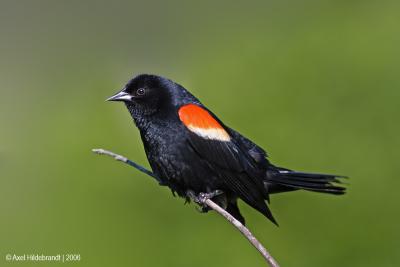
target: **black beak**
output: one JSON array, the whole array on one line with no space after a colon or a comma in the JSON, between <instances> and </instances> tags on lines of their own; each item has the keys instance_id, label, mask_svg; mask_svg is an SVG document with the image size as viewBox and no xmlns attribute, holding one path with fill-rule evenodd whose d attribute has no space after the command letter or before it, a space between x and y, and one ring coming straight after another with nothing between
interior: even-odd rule
<instances>
[{"instance_id":1,"label":"black beak","mask_svg":"<svg viewBox=\"0 0 400 267\"><path fill-rule=\"evenodd\" d=\"M108 101L130 101L132 100L132 96L124 91L121 91L116 94L112 96L105 100Z\"/></svg>"}]
</instances>

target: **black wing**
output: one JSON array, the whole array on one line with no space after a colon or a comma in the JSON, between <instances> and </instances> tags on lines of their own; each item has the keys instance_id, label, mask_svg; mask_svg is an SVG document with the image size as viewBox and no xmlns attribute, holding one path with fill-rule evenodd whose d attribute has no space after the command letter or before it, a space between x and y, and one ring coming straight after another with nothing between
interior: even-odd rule
<instances>
[{"instance_id":1,"label":"black wing","mask_svg":"<svg viewBox=\"0 0 400 267\"><path fill-rule=\"evenodd\" d=\"M229 137L219 140L213 136L208 136L198 129L194 128L186 120L184 124L187 131L187 141L200 158L206 161L213 170L219 175L227 189L231 191L248 204L263 214L269 219L276 224L276 222L265 202L268 198L268 194L263 182L265 175L265 168L258 163L241 143L234 134L230 133L230 129L224 126L212 113L201 107L205 111L209 113L212 118L218 122L221 128ZM193 112L185 115L198 116Z\"/></svg>"}]
</instances>

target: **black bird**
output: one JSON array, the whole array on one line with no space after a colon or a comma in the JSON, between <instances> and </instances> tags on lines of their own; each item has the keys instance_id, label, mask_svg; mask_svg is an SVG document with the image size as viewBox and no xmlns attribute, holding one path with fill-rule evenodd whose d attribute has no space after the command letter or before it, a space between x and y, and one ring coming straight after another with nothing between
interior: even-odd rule
<instances>
[{"instance_id":1,"label":"black bird","mask_svg":"<svg viewBox=\"0 0 400 267\"><path fill-rule=\"evenodd\" d=\"M195 195L220 191L224 193L212 198L216 202L244 224L245 221L238 208L236 200L240 199L264 215L274 223L277 224L265 201L269 201L269 194L291 191L299 189L339 195L345 193L345 188L336 185L342 176L299 172L275 166L269 162L265 150L226 125L194 96L182 86L166 78L154 75L142 74L131 79L121 91L106 100L124 102L140 132L146 154L152 169L156 176L175 193L187 199Z\"/></svg>"}]
</instances>

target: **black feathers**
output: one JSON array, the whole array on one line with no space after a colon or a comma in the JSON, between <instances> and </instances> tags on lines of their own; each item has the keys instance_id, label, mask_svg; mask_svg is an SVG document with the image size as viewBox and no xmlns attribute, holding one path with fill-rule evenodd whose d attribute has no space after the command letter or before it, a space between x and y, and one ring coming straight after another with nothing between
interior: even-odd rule
<instances>
[{"instance_id":1,"label":"black feathers","mask_svg":"<svg viewBox=\"0 0 400 267\"><path fill-rule=\"evenodd\" d=\"M219 189L225 193L218 198L219 204L240 221L244 224L245 220L240 213L237 203L237 199L241 199L276 224L275 220L266 203L269 199L269 194L300 189L331 194L343 194L345 189L338 185L340 176L297 172L273 166L267 159L267 153L260 147L253 142L227 126L221 121L195 97L183 87L163 77L143 74L136 77L127 83L124 89L109 99L113 101L123 101L127 107L140 132L145 149L146 154L153 171L163 184L167 185L180 196L186 198L189 191L196 194L212 192Z\"/></svg>"},{"instance_id":2,"label":"black feathers","mask_svg":"<svg viewBox=\"0 0 400 267\"><path fill-rule=\"evenodd\" d=\"M273 167L267 172L267 177L266 181L269 183L283 186L283 187L288 189L287 191L291 191L291 189L302 189L310 191L340 195L345 193L345 188L336 184L341 184L340 178L345 178L344 176L310 173L298 172L280 168ZM282 187L281 190L285 191Z\"/></svg>"}]
</instances>

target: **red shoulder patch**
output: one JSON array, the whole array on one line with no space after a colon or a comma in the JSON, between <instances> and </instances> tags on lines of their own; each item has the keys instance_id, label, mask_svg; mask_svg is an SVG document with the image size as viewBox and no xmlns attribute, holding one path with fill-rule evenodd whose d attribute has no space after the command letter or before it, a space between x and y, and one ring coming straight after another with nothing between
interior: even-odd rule
<instances>
[{"instance_id":1,"label":"red shoulder patch","mask_svg":"<svg viewBox=\"0 0 400 267\"><path fill-rule=\"evenodd\" d=\"M222 141L230 141L230 136L221 125L218 121L211 116L208 111L207 111L201 107L194 104L188 104L181 107L178 112L180 119L185 126L191 131L200 136L204 138Z\"/></svg>"}]
</instances>

